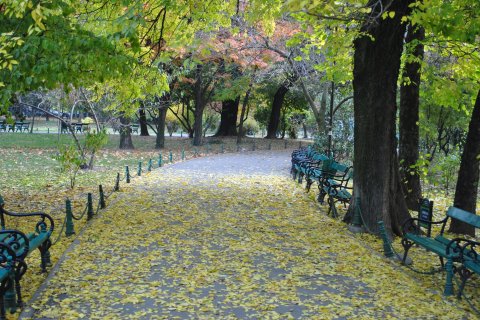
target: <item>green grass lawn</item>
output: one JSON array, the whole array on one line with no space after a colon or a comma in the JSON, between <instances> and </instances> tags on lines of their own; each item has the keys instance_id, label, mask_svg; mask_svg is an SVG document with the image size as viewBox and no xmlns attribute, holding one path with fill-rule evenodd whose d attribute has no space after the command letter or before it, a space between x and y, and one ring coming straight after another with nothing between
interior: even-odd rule
<instances>
[{"instance_id":1,"label":"green grass lawn","mask_svg":"<svg viewBox=\"0 0 480 320\"><path fill-rule=\"evenodd\" d=\"M80 170L76 179L76 190L70 190L68 174L60 170L61 166L54 158L58 149L58 145L72 143L72 137L67 134L0 133L0 150L2 155L0 163L0 192L10 204L19 203L19 208L26 209L33 209L29 204L31 199L34 203L39 194L44 195L43 199L52 200L62 199L67 195L72 197L77 193L82 193L96 189L100 183L109 186L113 186L117 171L123 174L126 165L130 167L131 174L136 174L138 163L142 162L143 169L147 168L148 161L152 158L153 168L157 167L158 160L161 153L164 163L172 151L173 161L181 161L183 151L187 159L195 156L195 151L203 156L221 152L234 152L238 150L248 150L285 149L285 141L280 140L276 141L261 139L246 138L241 146L237 146L234 138L218 138L208 137L204 146L193 148L190 139L177 137L166 137L165 148L161 150L155 150L155 136L144 137L136 135L132 136L135 150L118 150L119 135L109 135L109 140L106 146L96 155L95 166L94 170ZM299 146L299 142L293 141L287 141L287 148L295 148ZM85 135L79 135L82 142ZM17 200L21 196L23 201Z\"/></svg>"}]
</instances>

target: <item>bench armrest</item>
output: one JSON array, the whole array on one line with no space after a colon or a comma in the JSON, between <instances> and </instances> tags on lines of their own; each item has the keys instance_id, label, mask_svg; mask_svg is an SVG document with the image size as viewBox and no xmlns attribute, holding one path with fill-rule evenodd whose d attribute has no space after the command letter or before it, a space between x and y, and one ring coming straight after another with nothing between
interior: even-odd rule
<instances>
[{"instance_id":1,"label":"bench armrest","mask_svg":"<svg viewBox=\"0 0 480 320\"><path fill-rule=\"evenodd\" d=\"M5 225L4 220L4 215L15 217L33 217L37 216L41 218L37 223L35 229L36 233L47 232L52 235L54 228L54 221L51 216L45 213L40 212L24 213L16 213L5 210L4 204L0 204L0 216L2 227L3 229Z\"/></svg>"},{"instance_id":2,"label":"bench armrest","mask_svg":"<svg viewBox=\"0 0 480 320\"><path fill-rule=\"evenodd\" d=\"M15 250L9 245L2 242L0 242L0 267L7 268L12 268L13 266L13 261L17 260L17 256Z\"/></svg>"},{"instance_id":3,"label":"bench armrest","mask_svg":"<svg viewBox=\"0 0 480 320\"><path fill-rule=\"evenodd\" d=\"M29 240L27 236L23 232L16 230L0 230L0 240L1 238L0 244L5 245L9 247L9 249L14 250L14 256L11 257L15 260L17 259L22 260L28 255L29 249ZM0 252L2 252L2 248L0 248ZM19 251L20 249L24 249L20 252Z\"/></svg>"},{"instance_id":4,"label":"bench armrest","mask_svg":"<svg viewBox=\"0 0 480 320\"><path fill-rule=\"evenodd\" d=\"M460 256L461 260L463 260L463 254L465 247L469 244L470 240L463 238L455 238L451 240L450 241L446 247L446 254L448 255L458 253ZM466 244L462 246L462 242L466 242Z\"/></svg>"},{"instance_id":5,"label":"bench armrest","mask_svg":"<svg viewBox=\"0 0 480 320\"><path fill-rule=\"evenodd\" d=\"M466 242L461 248L461 255L462 259L467 258L469 258L473 260L478 261L478 258L479 254L476 249L477 246L480 247L480 242L479 242L472 240L463 239L464 242Z\"/></svg>"},{"instance_id":6,"label":"bench armrest","mask_svg":"<svg viewBox=\"0 0 480 320\"><path fill-rule=\"evenodd\" d=\"M440 221L429 221L417 218L410 218L406 220L405 221L402 226L402 232L404 236L407 233L411 233L418 234L420 229L419 226L414 223L416 221L432 225L441 224L445 224L449 218L447 217Z\"/></svg>"}]
</instances>

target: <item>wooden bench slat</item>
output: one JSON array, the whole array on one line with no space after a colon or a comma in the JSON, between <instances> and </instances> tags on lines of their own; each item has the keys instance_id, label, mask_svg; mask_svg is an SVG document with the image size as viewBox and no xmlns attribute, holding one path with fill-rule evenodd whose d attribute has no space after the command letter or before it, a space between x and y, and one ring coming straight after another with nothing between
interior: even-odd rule
<instances>
[{"instance_id":1,"label":"wooden bench slat","mask_svg":"<svg viewBox=\"0 0 480 320\"><path fill-rule=\"evenodd\" d=\"M475 227L476 228L480 228L480 216L478 216L467 211L454 207L449 207L448 211L447 212L447 216L451 217L471 225Z\"/></svg>"},{"instance_id":2,"label":"wooden bench slat","mask_svg":"<svg viewBox=\"0 0 480 320\"><path fill-rule=\"evenodd\" d=\"M447 258L448 256L446 252L447 245L438 241L433 238L430 238L419 235L417 235L410 233L406 233L405 236L406 238L411 240L423 247L427 250L432 252L444 258ZM453 253L453 251L450 255L455 258L455 257L459 257L459 253Z\"/></svg>"}]
</instances>

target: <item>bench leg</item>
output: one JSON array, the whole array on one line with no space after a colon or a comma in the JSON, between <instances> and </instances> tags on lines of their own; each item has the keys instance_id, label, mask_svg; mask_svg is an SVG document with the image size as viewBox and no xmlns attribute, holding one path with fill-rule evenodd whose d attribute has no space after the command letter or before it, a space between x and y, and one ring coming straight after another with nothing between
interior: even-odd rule
<instances>
[{"instance_id":1,"label":"bench leg","mask_svg":"<svg viewBox=\"0 0 480 320\"><path fill-rule=\"evenodd\" d=\"M444 296L449 296L453 295L453 281L452 283L453 277L453 272L454 274L453 265L453 261L451 257L448 257L446 265L446 281L444 293Z\"/></svg>"},{"instance_id":2,"label":"bench leg","mask_svg":"<svg viewBox=\"0 0 480 320\"><path fill-rule=\"evenodd\" d=\"M4 296L7 289L8 282L8 278L2 281L0 285L0 318L1 320L5 320L6 318L6 313L5 309Z\"/></svg>"},{"instance_id":3,"label":"bench leg","mask_svg":"<svg viewBox=\"0 0 480 320\"><path fill-rule=\"evenodd\" d=\"M49 263L49 258L48 251L51 245L51 243L50 239L47 239L43 244L39 246L39 250L41 255L41 269L42 273L46 273L47 272L46 267L50 262Z\"/></svg>"},{"instance_id":4,"label":"bench leg","mask_svg":"<svg viewBox=\"0 0 480 320\"><path fill-rule=\"evenodd\" d=\"M318 184L319 190L319 196L318 194L317 200L319 203L323 205L324 203L325 198L326 194L326 193L323 189L321 183Z\"/></svg>"},{"instance_id":5,"label":"bench leg","mask_svg":"<svg viewBox=\"0 0 480 320\"><path fill-rule=\"evenodd\" d=\"M298 183L301 183L299 184L303 183L303 175L305 175L301 172L299 172L298 175Z\"/></svg>"},{"instance_id":6,"label":"bench leg","mask_svg":"<svg viewBox=\"0 0 480 320\"><path fill-rule=\"evenodd\" d=\"M15 285L17 296L17 305L19 308L23 308L23 302L21 290L20 281L27 269L27 264L23 261L22 261L16 266L15 271Z\"/></svg>"},{"instance_id":7,"label":"bench leg","mask_svg":"<svg viewBox=\"0 0 480 320\"><path fill-rule=\"evenodd\" d=\"M463 266L457 269L461 279L461 283L457 293L457 298L460 299L467 280L474 274L469 270Z\"/></svg>"},{"instance_id":8,"label":"bench leg","mask_svg":"<svg viewBox=\"0 0 480 320\"><path fill-rule=\"evenodd\" d=\"M404 253L402 261L402 264L406 265L406 260L409 249L413 246L414 243L411 241L405 238L403 238L401 242L401 243L404 248Z\"/></svg>"},{"instance_id":9,"label":"bench leg","mask_svg":"<svg viewBox=\"0 0 480 320\"><path fill-rule=\"evenodd\" d=\"M337 218L338 217L338 213L335 206L335 200L330 195L327 200L329 206L327 215L329 215L331 213L333 218Z\"/></svg>"},{"instance_id":10,"label":"bench leg","mask_svg":"<svg viewBox=\"0 0 480 320\"><path fill-rule=\"evenodd\" d=\"M295 181L297 177L297 171L292 165L291 171L292 179Z\"/></svg>"},{"instance_id":11,"label":"bench leg","mask_svg":"<svg viewBox=\"0 0 480 320\"><path fill-rule=\"evenodd\" d=\"M312 183L313 185L313 180L308 177L306 179L306 192L308 193L310 190Z\"/></svg>"}]
</instances>

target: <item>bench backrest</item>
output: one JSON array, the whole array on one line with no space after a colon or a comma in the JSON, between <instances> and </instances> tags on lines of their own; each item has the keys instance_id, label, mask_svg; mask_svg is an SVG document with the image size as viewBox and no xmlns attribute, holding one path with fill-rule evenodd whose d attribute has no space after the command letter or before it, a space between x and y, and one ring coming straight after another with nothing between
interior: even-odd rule
<instances>
[{"instance_id":1,"label":"bench backrest","mask_svg":"<svg viewBox=\"0 0 480 320\"><path fill-rule=\"evenodd\" d=\"M324 161L328 159L330 159L324 154L319 154L317 153L313 155L312 158L315 161Z\"/></svg>"},{"instance_id":2,"label":"bench backrest","mask_svg":"<svg viewBox=\"0 0 480 320\"><path fill-rule=\"evenodd\" d=\"M346 173L349 169L349 167L343 164L336 162L335 161L332 165L332 169L336 170L337 172Z\"/></svg>"},{"instance_id":3,"label":"bench backrest","mask_svg":"<svg viewBox=\"0 0 480 320\"><path fill-rule=\"evenodd\" d=\"M470 212L454 207L449 207L447 214L448 217L454 218L458 220L466 223L475 227L476 228L480 228L480 216L478 216Z\"/></svg>"}]
</instances>

